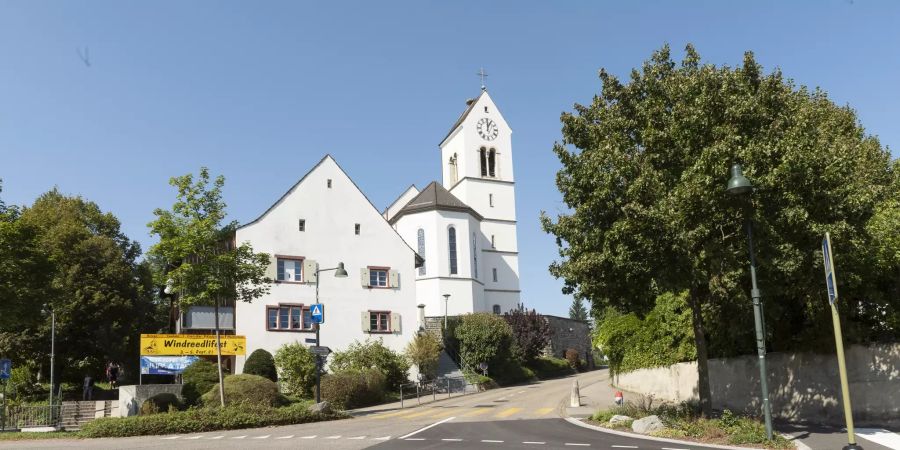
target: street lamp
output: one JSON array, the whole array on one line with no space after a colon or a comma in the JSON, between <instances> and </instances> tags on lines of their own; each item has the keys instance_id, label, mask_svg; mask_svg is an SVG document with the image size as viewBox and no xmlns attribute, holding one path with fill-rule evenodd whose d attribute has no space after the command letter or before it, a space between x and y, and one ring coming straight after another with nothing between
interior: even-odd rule
<instances>
[{"instance_id":1,"label":"street lamp","mask_svg":"<svg viewBox=\"0 0 900 450\"><path fill-rule=\"evenodd\" d=\"M451 295L452 294L443 294L443 295L445 302L444 324L444 329L447 329L447 325L448 305L448 301Z\"/></svg>"},{"instance_id":2,"label":"street lamp","mask_svg":"<svg viewBox=\"0 0 900 450\"><path fill-rule=\"evenodd\" d=\"M51 318L51 343L50 366L50 392L49 397L51 423L53 419L53 396L55 381L55 310L52 305L52 304L44 304L43 311L45 315L49 311Z\"/></svg>"},{"instance_id":3,"label":"street lamp","mask_svg":"<svg viewBox=\"0 0 900 450\"><path fill-rule=\"evenodd\" d=\"M766 354L762 307L760 299L760 292L757 286L756 273L756 266L753 243L752 220L749 214L745 219L745 227L747 231L749 252L751 281L752 285L751 294L754 310L755 327L757 348L759 359L760 376L766 433L769 440L773 438L772 422L768 394L766 364L765 358ZM751 194L753 190L752 182L742 175L742 168L740 164L733 164L731 168L731 177L728 182L726 190L730 195L738 195Z\"/></svg>"},{"instance_id":4,"label":"street lamp","mask_svg":"<svg viewBox=\"0 0 900 450\"><path fill-rule=\"evenodd\" d=\"M339 278L346 278L348 274L344 267L344 263L340 262L336 267L332 268L320 269L317 267L315 272L316 282L315 303L319 304L319 278L320 273L330 271L335 271L334 277ZM321 402L320 388L322 360L322 356L316 352L316 404ZM320 323L315 323L316 343L316 347L320 347Z\"/></svg>"}]
</instances>

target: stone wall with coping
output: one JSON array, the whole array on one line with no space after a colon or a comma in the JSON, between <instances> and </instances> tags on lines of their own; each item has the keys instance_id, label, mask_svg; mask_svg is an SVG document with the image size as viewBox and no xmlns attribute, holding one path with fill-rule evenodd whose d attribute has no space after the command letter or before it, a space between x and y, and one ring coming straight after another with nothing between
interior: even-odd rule
<instances>
[{"instance_id":1,"label":"stone wall with coping","mask_svg":"<svg viewBox=\"0 0 900 450\"><path fill-rule=\"evenodd\" d=\"M582 360L584 360L589 367L593 367L590 328L587 322L563 317L544 315L551 329L551 339L550 343L544 351L545 355L564 359L566 350L571 348L577 350Z\"/></svg>"},{"instance_id":2,"label":"stone wall with coping","mask_svg":"<svg viewBox=\"0 0 900 450\"><path fill-rule=\"evenodd\" d=\"M779 353L768 353L766 357L771 408L774 417L792 421L844 425L844 420L837 360L835 354L799 353ZM846 361L851 402L855 423L862 426L900 426L900 343L867 346L855 345L846 348ZM714 408L760 414L760 376L757 355L748 355L735 358L709 360L711 396ZM661 368L643 369L617 375L614 379L614 386L627 391L652 396L657 399L676 402L697 400L698 378L696 361Z\"/></svg>"},{"instance_id":3,"label":"stone wall with coping","mask_svg":"<svg viewBox=\"0 0 900 450\"><path fill-rule=\"evenodd\" d=\"M143 402L157 394L166 393L170 393L176 395L179 399L183 401L181 384L150 384L146 385L128 385L119 387L118 416L123 417L138 415Z\"/></svg>"}]
</instances>

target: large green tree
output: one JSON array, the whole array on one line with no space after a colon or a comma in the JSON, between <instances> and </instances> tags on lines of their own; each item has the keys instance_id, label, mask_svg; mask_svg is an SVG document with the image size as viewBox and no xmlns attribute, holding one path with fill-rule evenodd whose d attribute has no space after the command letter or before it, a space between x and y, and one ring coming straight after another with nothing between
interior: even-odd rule
<instances>
[{"instance_id":1,"label":"large green tree","mask_svg":"<svg viewBox=\"0 0 900 450\"><path fill-rule=\"evenodd\" d=\"M119 221L110 213L105 213L94 203L78 197L68 197L55 189L39 197L29 208L7 208L0 226L0 287L3 297L0 307L0 351L24 362L36 362L47 369L50 338L50 321L45 312L53 308L57 319L56 360L61 380L79 380L86 372L100 375L107 360L114 360L126 365L129 373L136 373L140 332L158 332L160 321L149 270L137 260L141 247L121 232Z\"/></svg>"},{"instance_id":2,"label":"large green tree","mask_svg":"<svg viewBox=\"0 0 900 450\"><path fill-rule=\"evenodd\" d=\"M551 273L565 280L565 292L590 300L596 314L611 306L622 312L648 313L659 293L687 291L700 374L699 395L703 412L711 408L707 362L710 348L718 355L747 352L753 348L746 240L743 223L748 216L756 222L760 283L764 294L770 348L788 349L832 339L823 287L820 242L826 230L833 236L842 297L841 312L851 321L849 339L863 341L872 337L851 324L873 321L859 305L875 300L896 315L898 300L871 288L872 271L871 236L865 228L878 203L887 195L892 174L890 155L875 138L865 134L852 108L835 106L823 91L797 87L777 70L766 75L749 52L740 67L705 65L691 45L680 65L674 62L666 45L623 81L601 69L602 89L590 102L562 115L563 140L553 147L562 164L556 183L569 210L553 218L542 213L543 228L557 238L561 259L550 266ZM724 190L730 164L740 161L757 189L748 205L728 196Z\"/></svg>"}]
</instances>

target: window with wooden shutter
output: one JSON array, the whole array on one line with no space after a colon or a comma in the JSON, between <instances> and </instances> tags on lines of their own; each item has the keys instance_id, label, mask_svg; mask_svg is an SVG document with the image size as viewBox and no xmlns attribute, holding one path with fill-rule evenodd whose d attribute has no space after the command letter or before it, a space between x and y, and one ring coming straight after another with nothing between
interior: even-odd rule
<instances>
[{"instance_id":1,"label":"window with wooden shutter","mask_svg":"<svg viewBox=\"0 0 900 450\"><path fill-rule=\"evenodd\" d=\"M389 273L389 287L394 288L398 288L400 287L399 280L399 272L395 270L391 270L387 273Z\"/></svg>"},{"instance_id":2,"label":"window with wooden shutter","mask_svg":"<svg viewBox=\"0 0 900 450\"><path fill-rule=\"evenodd\" d=\"M391 332L397 333L401 332L401 318L399 313L390 313L390 328Z\"/></svg>"},{"instance_id":3,"label":"window with wooden shutter","mask_svg":"<svg viewBox=\"0 0 900 450\"><path fill-rule=\"evenodd\" d=\"M364 287L369 287L370 285L370 278L369 269L367 268L361 268L360 274L360 278L361 284Z\"/></svg>"},{"instance_id":4,"label":"window with wooden shutter","mask_svg":"<svg viewBox=\"0 0 900 450\"><path fill-rule=\"evenodd\" d=\"M318 266L317 262L313 260L304 260L303 268L304 274L304 281L311 283L316 283L317 279L317 275L316 273Z\"/></svg>"}]
</instances>

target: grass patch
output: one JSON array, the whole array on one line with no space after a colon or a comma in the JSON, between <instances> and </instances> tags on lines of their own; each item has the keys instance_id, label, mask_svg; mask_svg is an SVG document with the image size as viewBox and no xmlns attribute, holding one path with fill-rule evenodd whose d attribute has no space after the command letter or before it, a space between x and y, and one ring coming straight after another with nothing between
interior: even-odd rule
<instances>
[{"instance_id":1,"label":"grass patch","mask_svg":"<svg viewBox=\"0 0 900 450\"><path fill-rule=\"evenodd\" d=\"M45 439L71 439L78 438L77 433L73 432L16 432L10 431L12 432L0 432L0 441L38 440Z\"/></svg>"},{"instance_id":2,"label":"grass patch","mask_svg":"<svg viewBox=\"0 0 900 450\"><path fill-rule=\"evenodd\" d=\"M629 416L633 419L638 419L653 415L658 416L665 425L665 429L652 433L653 436L688 440L703 443L734 445L748 445L761 446L771 449L790 449L795 448L792 443L780 435L775 435L773 440L767 440L763 423L755 418L737 415L728 410L723 411L717 418L701 418L695 405L684 403L676 405L665 403L653 406L652 399L641 398L638 403L628 403L608 409L597 411L589 420L607 428L631 430L632 420L614 425L609 425L609 420L615 415Z\"/></svg>"}]
</instances>

